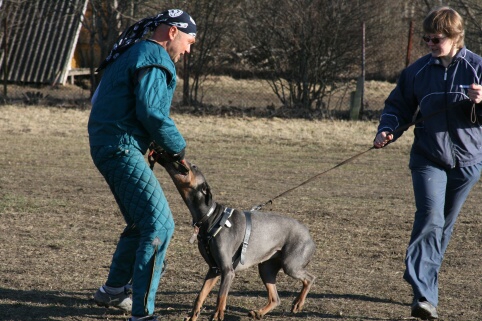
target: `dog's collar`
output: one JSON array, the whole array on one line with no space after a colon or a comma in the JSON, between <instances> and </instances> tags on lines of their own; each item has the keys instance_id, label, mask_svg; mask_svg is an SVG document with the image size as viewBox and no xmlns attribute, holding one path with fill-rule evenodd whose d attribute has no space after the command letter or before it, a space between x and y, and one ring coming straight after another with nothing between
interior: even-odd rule
<instances>
[{"instance_id":1,"label":"dog's collar","mask_svg":"<svg viewBox=\"0 0 482 321\"><path fill-rule=\"evenodd\" d=\"M214 212L217 205L216 202L213 201L211 206L207 213L197 222L193 222L193 226L199 227L205 222L209 219L209 218Z\"/></svg>"}]
</instances>

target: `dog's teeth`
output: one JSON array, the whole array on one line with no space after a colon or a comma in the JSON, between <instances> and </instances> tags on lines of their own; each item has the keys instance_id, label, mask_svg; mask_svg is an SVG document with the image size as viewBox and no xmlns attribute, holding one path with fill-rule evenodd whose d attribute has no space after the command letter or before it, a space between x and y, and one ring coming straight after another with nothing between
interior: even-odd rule
<instances>
[{"instance_id":1,"label":"dog's teeth","mask_svg":"<svg viewBox=\"0 0 482 321\"><path fill-rule=\"evenodd\" d=\"M196 233L195 235L194 233L189 240L189 243L192 244L193 244L197 237Z\"/></svg>"}]
</instances>

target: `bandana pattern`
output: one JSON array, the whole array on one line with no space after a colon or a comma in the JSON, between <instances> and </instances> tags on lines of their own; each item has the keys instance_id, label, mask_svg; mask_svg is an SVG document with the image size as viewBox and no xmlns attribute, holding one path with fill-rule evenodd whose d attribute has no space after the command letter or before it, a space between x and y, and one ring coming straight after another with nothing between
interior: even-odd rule
<instances>
[{"instance_id":1,"label":"bandana pattern","mask_svg":"<svg viewBox=\"0 0 482 321\"><path fill-rule=\"evenodd\" d=\"M100 65L97 71L104 69L112 62L117 59L120 55L133 45L142 39L146 33L155 29L161 24L166 24L171 26L175 26L181 31L195 37L196 35L196 24L190 15L183 11L178 9L170 9L155 16L142 19L126 29L119 37L109 54Z\"/></svg>"}]
</instances>

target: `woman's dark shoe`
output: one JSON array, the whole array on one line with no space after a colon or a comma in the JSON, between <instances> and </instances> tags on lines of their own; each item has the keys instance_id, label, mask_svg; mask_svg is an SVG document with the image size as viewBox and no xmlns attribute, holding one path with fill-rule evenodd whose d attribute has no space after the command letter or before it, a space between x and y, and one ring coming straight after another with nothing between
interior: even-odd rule
<instances>
[{"instance_id":1,"label":"woman's dark shoe","mask_svg":"<svg viewBox=\"0 0 482 321\"><path fill-rule=\"evenodd\" d=\"M425 298L421 298L413 303L412 305L411 314L412 317L420 318L422 320L433 320L438 319L438 316L436 308L432 304L425 300Z\"/></svg>"}]
</instances>

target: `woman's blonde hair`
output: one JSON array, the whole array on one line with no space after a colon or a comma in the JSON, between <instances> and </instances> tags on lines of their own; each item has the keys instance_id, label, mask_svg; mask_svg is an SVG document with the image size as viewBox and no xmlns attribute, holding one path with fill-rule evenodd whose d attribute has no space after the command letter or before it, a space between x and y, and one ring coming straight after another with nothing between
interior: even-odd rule
<instances>
[{"instance_id":1,"label":"woman's blonde hair","mask_svg":"<svg viewBox=\"0 0 482 321\"><path fill-rule=\"evenodd\" d=\"M440 33L445 35L449 38L453 40L458 48L462 48L464 45L464 38L465 34L464 27L464 21L460 14L448 6L444 6L433 10L427 15L423 22L423 28L425 33L430 34L436 34Z\"/></svg>"}]
</instances>

